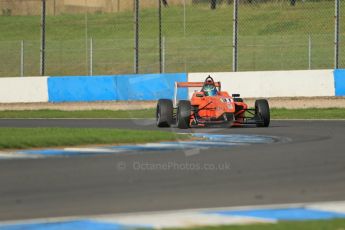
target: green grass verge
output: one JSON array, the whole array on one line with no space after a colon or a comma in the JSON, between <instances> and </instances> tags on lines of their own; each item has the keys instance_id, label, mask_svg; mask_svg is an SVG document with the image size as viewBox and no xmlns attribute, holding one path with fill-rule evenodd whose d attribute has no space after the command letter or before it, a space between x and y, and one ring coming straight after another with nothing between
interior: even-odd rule
<instances>
[{"instance_id":1,"label":"green grass verge","mask_svg":"<svg viewBox=\"0 0 345 230\"><path fill-rule=\"evenodd\" d=\"M345 109L341 108L333 108L321 109L317 108L309 109L277 109L273 108L272 110L271 108L271 118L276 119L345 119Z\"/></svg>"},{"instance_id":2,"label":"green grass verge","mask_svg":"<svg viewBox=\"0 0 345 230\"><path fill-rule=\"evenodd\" d=\"M341 230L345 229L345 219L335 219L333 220L329 220L307 221L285 222L279 222L275 224L258 224L238 226L229 226L213 227L209 227L193 228L193 230L293 230Z\"/></svg>"},{"instance_id":3,"label":"green grass verge","mask_svg":"<svg viewBox=\"0 0 345 230\"><path fill-rule=\"evenodd\" d=\"M0 118L129 118L127 119L134 118L150 118L154 117L154 109L143 109L141 110L132 110L127 111L123 110L118 110L114 111L110 110L91 110L73 111L51 110L25 110L21 111L17 110L13 111L0 111Z\"/></svg>"},{"instance_id":4,"label":"green grass verge","mask_svg":"<svg viewBox=\"0 0 345 230\"><path fill-rule=\"evenodd\" d=\"M183 135L170 132L154 131L127 130L123 129L108 129L86 128L0 128L0 149L19 149L48 147L65 146L90 145L93 144L112 144L135 143L153 142L162 141L168 141L181 140L190 138L190 135Z\"/></svg>"},{"instance_id":5,"label":"green grass verge","mask_svg":"<svg viewBox=\"0 0 345 230\"><path fill-rule=\"evenodd\" d=\"M0 118L122 118L126 119L137 118L154 118L155 114L155 109L145 109L143 110L124 111L118 110L119 111L104 110L72 111L50 110L35 110L13 111L0 111ZM287 109L271 108L271 118L274 119L345 119L345 109L341 108L330 108L324 109L322 108L301 109Z\"/></svg>"}]
</instances>

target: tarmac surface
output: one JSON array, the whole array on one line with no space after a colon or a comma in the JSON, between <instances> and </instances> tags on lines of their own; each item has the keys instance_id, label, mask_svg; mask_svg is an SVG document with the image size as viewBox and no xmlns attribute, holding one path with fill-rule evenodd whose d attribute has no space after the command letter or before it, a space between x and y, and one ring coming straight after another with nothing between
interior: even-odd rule
<instances>
[{"instance_id":1,"label":"tarmac surface","mask_svg":"<svg viewBox=\"0 0 345 230\"><path fill-rule=\"evenodd\" d=\"M133 152L126 154L107 154L78 157L54 157L39 159L22 159L0 160L0 220L7 220L116 213L234 206L345 200L345 121L272 121L270 128L195 129L186 132L196 132L226 134L264 135L275 137L278 141L274 143L191 151L191 150ZM145 129L157 130L153 120L99 119L28 119L0 119L0 127L95 127ZM163 131L181 132L181 130L167 128Z\"/></svg>"}]
</instances>

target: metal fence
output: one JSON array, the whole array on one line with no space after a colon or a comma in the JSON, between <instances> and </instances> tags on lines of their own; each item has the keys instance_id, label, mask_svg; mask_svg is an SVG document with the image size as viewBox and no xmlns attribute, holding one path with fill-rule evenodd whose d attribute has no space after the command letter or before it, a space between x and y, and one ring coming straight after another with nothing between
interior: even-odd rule
<instances>
[{"instance_id":1,"label":"metal fence","mask_svg":"<svg viewBox=\"0 0 345 230\"><path fill-rule=\"evenodd\" d=\"M94 75L165 72L192 72L278 70L336 68L336 44L338 44L338 68L345 68L345 24L341 13L345 11L345 4L340 4L340 0L160 0L0 0L0 76L36 76L42 73L41 54L45 53L45 75ZM45 35L45 48L43 53L41 38L42 2L46 2ZM335 19L336 11L339 13L339 25ZM237 21L237 29L233 27Z\"/></svg>"}]
</instances>

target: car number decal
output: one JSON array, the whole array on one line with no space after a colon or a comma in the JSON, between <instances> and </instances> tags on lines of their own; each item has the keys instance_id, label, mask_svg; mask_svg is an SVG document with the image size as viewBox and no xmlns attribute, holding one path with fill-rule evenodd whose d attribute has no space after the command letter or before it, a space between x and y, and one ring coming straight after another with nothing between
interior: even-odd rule
<instances>
[{"instance_id":1,"label":"car number decal","mask_svg":"<svg viewBox=\"0 0 345 230\"><path fill-rule=\"evenodd\" d=\"M232 99L230 98L220 98L220 101L224 103L231 103L232 101Z\"/></svg>"}]
</instances>

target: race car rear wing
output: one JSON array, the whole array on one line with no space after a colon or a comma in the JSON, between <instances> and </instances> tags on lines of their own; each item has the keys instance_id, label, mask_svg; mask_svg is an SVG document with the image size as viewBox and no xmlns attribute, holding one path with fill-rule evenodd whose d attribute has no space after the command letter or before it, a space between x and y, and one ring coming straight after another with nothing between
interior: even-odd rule
<instances>
[{"instance_id":1,"label":"race car rear wing","mask_svg":"<svg viewBox=\"0 0 345 230\"><path fill-rule=\"evenodd\" d=\"M205 83L206 82L175 82L176 87L180 88L195 87L203 87ZM214 82L214 83L216 87L220 87L221 85L221 83L219 82Z\"/></svg>"},{"instance_id":2,"label":"race car rear wing","mask_svg":"<svg viewBox=\"0 0 345 230\"><path fill-rule=\"evenodd\" d=\"M206 82L175 82L174 97L174 107L178 106L177 105L177 92L178 88L184 88L199 87L203 87L205 83ZM216 88L217 87L218 87L220 92L221 87L221 83L219 82L214 82Z\"/></svg>"}]
</instances>

